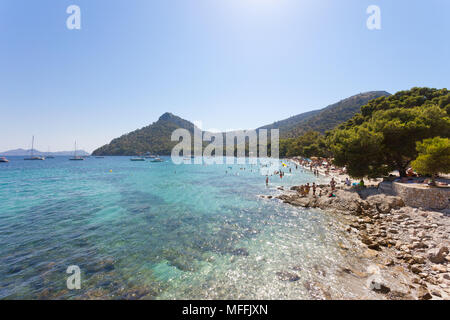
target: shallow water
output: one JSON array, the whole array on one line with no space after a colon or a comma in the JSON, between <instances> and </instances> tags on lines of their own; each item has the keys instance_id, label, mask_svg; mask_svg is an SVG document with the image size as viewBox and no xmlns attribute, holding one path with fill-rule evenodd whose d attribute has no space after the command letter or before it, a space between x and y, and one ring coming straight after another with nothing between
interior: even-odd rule
<instances>
[{"instance_id":1,"label":"shallow water","mask_svg":"<svg viewBox=\"0 0 450 320\"><path fill-rule=\"evenodd\" d=\"M164 163L132 162L126 157L89 158L84 161L70 161L64 157L42 161L27 161L13 157L8 164L0 164L0 298L31 298L54 299L60 298L103 299L117 298L182 299L314 299L309 283L323 282L333 298L351 298L356 296L338 274L339 267L354 258L352 252L343 252L339 244L348 243L338 220L322 211L295 208L273 199L262 199L257 195L278 193L277 187L317 181L312 174L299 168L281 179L275 176L271 177L268 189L257 165L174 165L168 157ZM82 270L81 290L67 290L66 285L66 268L71 265L78 265ZM290 272L299 276L299 281L284 281L278 276L280 272Z\"/></svg>"}]
</instances>

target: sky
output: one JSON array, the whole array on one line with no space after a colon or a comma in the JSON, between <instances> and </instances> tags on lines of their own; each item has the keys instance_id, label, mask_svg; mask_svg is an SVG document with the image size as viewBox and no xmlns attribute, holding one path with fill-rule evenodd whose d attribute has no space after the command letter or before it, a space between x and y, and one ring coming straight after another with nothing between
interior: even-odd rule
<instances>
[{"instance_id":1,"label":"sky","mask_svg":"<svg viewBox=\"0 0 450 320\"><path fill-rule=\"evenodd\" d=\"M30 148L32 134L36 136L35 148L43 151L71 150L75 140L80 148L90 152L117 137L155 122L166 111L191 121L201 121L205 130L252 129L304 112L321 108L361 92L383 89L391 93L417 86L450 88L450 0L440 0L172 0L0 0L0 151L18 148ZM378 5L381 11L381 30L368 30L366 23L369 16L366 11L370 5ZM81 11L81 29L69 30L66 25L69 5L78 5Z\"/></svg>"}]
</instances>

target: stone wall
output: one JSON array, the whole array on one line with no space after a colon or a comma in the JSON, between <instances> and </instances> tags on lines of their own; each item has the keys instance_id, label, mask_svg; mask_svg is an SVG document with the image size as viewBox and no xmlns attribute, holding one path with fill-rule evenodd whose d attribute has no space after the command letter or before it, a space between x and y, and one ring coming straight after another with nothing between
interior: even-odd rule
<instances>
[{"instance_id":1,"label":"stone wall","mask_svg":"<svg viewBox=\"0 0 450 320\"><path fill-rule=\"evenodd\" d=\"M450 188L431 188L426 186L415 184L404 184L396 182L382 182L379 187L381 192L391 195L395 195L401 197L407 206L416 207L428 208L437 210L450 209Z\"/></svg>"}]
</instances>

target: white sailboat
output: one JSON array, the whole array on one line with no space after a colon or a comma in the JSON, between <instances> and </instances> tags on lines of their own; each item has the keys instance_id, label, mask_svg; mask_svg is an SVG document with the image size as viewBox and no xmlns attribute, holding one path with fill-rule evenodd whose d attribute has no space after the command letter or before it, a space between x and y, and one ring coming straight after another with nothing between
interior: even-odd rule
<instances>
[{"instance_id":1,"label":"white sailboat","mask_svg":"<svg viewBox=\"0 0 450 320\"><path fill-rule=\"evenodd\" d=\"M76 155L77 149L76 140L75 143L74 157L69 159L69 160L74 161L79 161L86 160L84 159L86 158L82 157Z\"/></svg>"},{"instance_id":2,"label":"white sailboat","mask_svg":"<svg viewBox=\"0 0 450 320\"><path fill-rule=\"evenodd\" d=\"M24 158L24 160L44 160L46 159L42 156L34 156L34 136L32 136L32 145L30 157Z\"/></svg>"}]
</instances>

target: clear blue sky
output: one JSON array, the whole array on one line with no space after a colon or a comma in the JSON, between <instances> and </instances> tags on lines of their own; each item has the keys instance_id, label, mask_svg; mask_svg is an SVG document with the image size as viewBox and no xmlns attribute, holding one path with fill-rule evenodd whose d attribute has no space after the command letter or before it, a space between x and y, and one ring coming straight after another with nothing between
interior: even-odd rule
<instances>
[{"instance_id":1,"label":"clear blue sky","mask_svg":"<svg viewBox=\"0 0 450 320\"><path fill-rule=\"evenodd\" d=\"M36 147L44 151L71 150L75 139L80 148L91 151L118 136L156 121L161 114L168 111L192 121L201 120L205 129L255 128L303 112L323 107L360 92L385 89L391 93L416 86L450 87L450 1L442 0L201 0L0 0L0 125L1 129L0 151L21 147L29 147L32 134L36 135ZM382 15L382 31L371 31L366 28L366 8L372 4L380 5ZM66 8L72 4L80 5L82 30L67 30L66 25Z\"/></svg>"}]
</instances>

